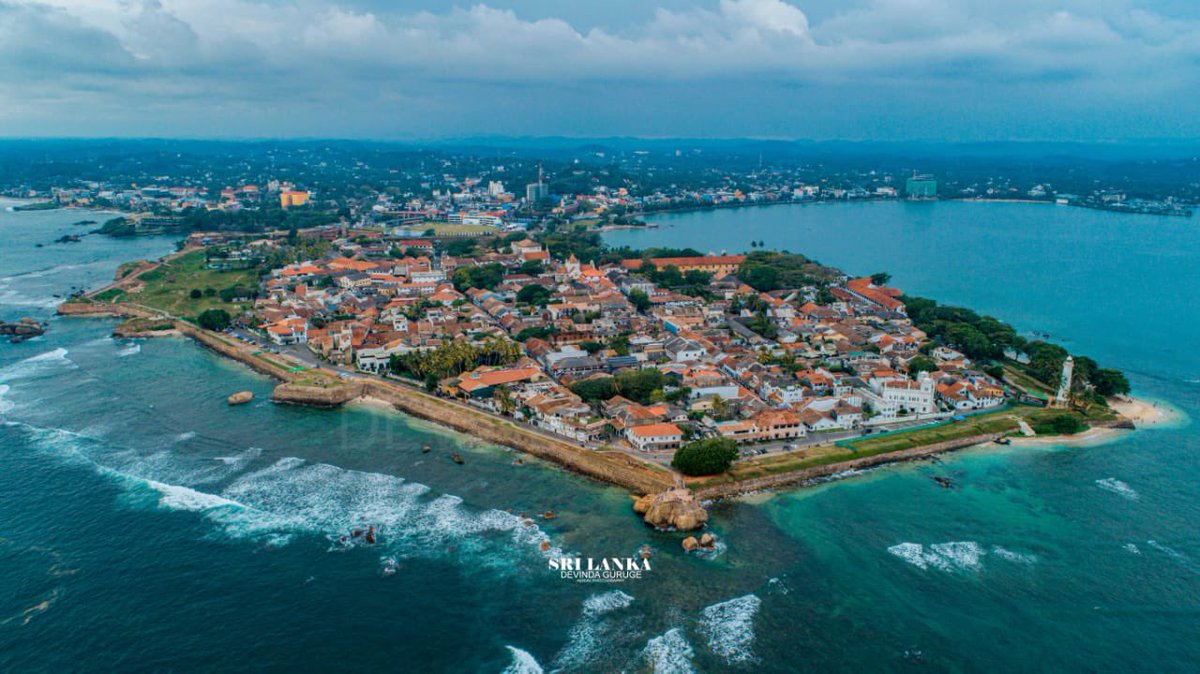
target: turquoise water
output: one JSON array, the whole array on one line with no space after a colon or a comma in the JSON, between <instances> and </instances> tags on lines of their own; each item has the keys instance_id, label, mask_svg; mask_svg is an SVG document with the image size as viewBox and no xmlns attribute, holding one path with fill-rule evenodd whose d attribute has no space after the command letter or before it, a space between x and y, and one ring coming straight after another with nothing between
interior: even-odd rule
<instances>
[{"instance_id":1,"label":"turquoise water","mask_svg":"<svg viewBox=\"0 0 1200 674\"><path fill-rule=\"evenodd\" d=\"M359 405L328 412L267 403L272 382L180 339L112 340L110 320L55 319L45 337L0 349L0 671L157 670L639 671L942 671L1006 670L1187 671L1199 657L1200 543L1196 538L1198 441L1191 426L1142 432L1103 447L967 452L946 461L878 470L856 478L757 500L718 504L712 513L722 549L709 559L683 556L676 535L648 531L631 512L627 495L498 448L385 410ZM120 261L168 252L170 240L115 242L88 237L78 245L33 249L83 217L76 213L0 213L0 316L47 315L57 289L102 282ZM1074 340L1107 362L1129 333L1119 318L1088 319L1109 285L1047 311L1013 315L984 303L997 278L951 271L980 293L950 297ZM1139 390L1197 414L1199 387L1171 362L1193 358L1182 343L1167 351L1177 322L1157 321L1126 360ZM600 586L563 581L547 565L540 543L591 557L631 555L643 544L654 546L653 567L643 580ZM892 230L893 265L863 258L864 271L889 268L905 288L945 296L918 285L931 261L905 255L901 240L922 237L901 211L869 227ZM1167 266L1123 296L1127 300L1161 286L1184 308L1188 280L1169 277ZM652 233L686 246L695 219ZM847 216L827 234L850 246L862 242ZM352 528L378 526L377 545L341 540ZM224 396L244 388L256 392L254 403L229 409ZM853 260L837 260L832 239L815 256L857 270ZM952 474L962 488L942 491L928 477ZM1186 240L1161 243L1186 265ZM755 238L808 251L797 242L773 241L764 223ZM557 512L526 527L519 513ZM717 232L695 228L701 240L716 241ZM1130 243L1121 241L1110 256L1127 255ZM451 463L448 452L461 451L467 465ZM1106 325L1121 337L1089 334Z\"/></svg>"}]
</instances>

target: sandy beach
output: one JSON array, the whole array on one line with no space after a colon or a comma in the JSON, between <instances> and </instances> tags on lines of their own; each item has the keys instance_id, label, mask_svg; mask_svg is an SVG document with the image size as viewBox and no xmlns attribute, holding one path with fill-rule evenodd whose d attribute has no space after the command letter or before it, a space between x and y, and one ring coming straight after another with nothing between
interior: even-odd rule
<instances>
[{"instance_id":1,"label":"sandy beach","mask_svg":"<svg viewBox=\"0 0 1200 674\"><path fill-rule=\"evenodd\" d=\"M1109 398L1109 404L1112 409L1122 415L1134 421L1138 428L1175 423L1184 417L1181 412L1173 407L1164 403L1126 396Z\"/></svg>"}]
</instances>

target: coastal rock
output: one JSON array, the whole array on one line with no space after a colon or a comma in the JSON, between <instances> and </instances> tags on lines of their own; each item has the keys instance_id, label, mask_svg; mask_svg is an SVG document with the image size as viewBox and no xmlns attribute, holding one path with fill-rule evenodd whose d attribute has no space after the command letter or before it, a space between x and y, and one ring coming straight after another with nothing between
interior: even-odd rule
<instances>
[{"instance_id":1,"label":"coastal rock","mask_svg":"<svg viewBox=\"0 0 1200 674\"><path fill-rule=\"evenodd\" d=\"M230 395L227 399L227 403L230 405L238 405L247 403L253 400L254 394L250 391L241 391Z\"/></svg>"},{"instance_id":2,"label":"coastal rock","mask_svg":"<svg viewBox=\"0 0 1200 674\"><path fill-rule=\"evenodd\" d=\"M650 494L635 498L633 506L635 512L640 515L645 515L654 499L655 495Z\"/></svg>"},{"instance_id":3,"label":"coastal rock","mask_svg":"<svg viewBox=\"0 0 1200 674\"><path fill-rule=\"evenodd\" d=\"M699 546L699 544L696 538L692 536L689 536L682 541L682 545L683 549L687 552L691 552L696 550Z\"/></svg>"},{"instance_id":4,"label":"coastal rock","mask_svg":"<svg viewBox=\"0 0 1200 674\"><path fill-rule=\"evenodd\" d=\"M662 529L674 529L684 531L698 529L708 521L708 514L688 488L678 488L665 491L652 497L645 497L634 504L635 512L645 498L650 498L649 504L644 513L644 519L647 524Z\"/></svg>"},{"instance_id":5,"label":"coastal rock","mask_svg":"<svg viewBox=\"0 0 1200 674\"><path fill-rule=\"evenodd\" d=\"M715 544L716 540L716 536L711 533L706 532L701 536L699 540L699 544L701 547L710 548Z\"/></svg>"},{"instance_id":6,"label":"coastal rock","mask_svg":"<svg viewBox=\"0 0 1200 674\"><path fill-rule=\"evenodd\" d=\"M11 342L20 342L44 334L45 326L28 317L24 317L20 321L11 323L0 321L0 335L8 336Z\"/></svg>"}]
</instances>

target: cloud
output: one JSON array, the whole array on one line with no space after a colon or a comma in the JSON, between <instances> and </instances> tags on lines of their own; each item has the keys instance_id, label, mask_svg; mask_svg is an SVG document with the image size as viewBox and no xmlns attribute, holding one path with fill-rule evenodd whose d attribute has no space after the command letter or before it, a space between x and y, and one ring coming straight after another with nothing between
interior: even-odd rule
<instances>
[{"instance_id":1,"label":"cloud","mask_svg":"<svg viewBox=\"0 0 1200 674\"><path fill-rule=\"evenodd\" d=\"M116 117L123 106L168 112L199 101L223 116L290 106L295 113L278 127L345 120L348 106L398 106L479 127L482 115L447 114L446 106L514 108L513 100L499 106L500 87L529 94L523 108L532 122L538 105L556 106L567 92L589 91L591 105L633 100L640 96L672 96L652 106L662 110L699 99L698 87L739 92L748 81L761 91L789 92L789 101L891 100L895 107L910 107L911 100L998 99L997 92L1024 97L1059 95L1066 86L1079 101L1129 104L1144 96L1181 97L1200 72L1200 18L1123 0L1009 0L873 0L824 12L821 21L811 21L800 0L712 0L683 8L677 1L644 19L617 28L567 21L549 3L538 13L480 4L449 9L397 10L394 3L315 0L0 0L0 81L24 85L20 93L0 93L11 120L38 108L47 119L61 113L60 105L85 101ZM387 116L380 111L358 111L365 129ZM611 11L620 14L623 4L645 0L613 0Z\"/></svg>"}]
</instances>

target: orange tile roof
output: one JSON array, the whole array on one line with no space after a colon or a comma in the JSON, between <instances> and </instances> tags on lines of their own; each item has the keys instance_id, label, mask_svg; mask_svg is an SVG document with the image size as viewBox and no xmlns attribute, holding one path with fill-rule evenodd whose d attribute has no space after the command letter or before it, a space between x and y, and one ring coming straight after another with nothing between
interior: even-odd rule
<instances>
[{"instance_id":1,"label":"orange tile roof","mask_svg":"<svg viewBox=\"0 0 1200 674\"><path fill-rule=\"evenodd\" d=\"M682 435L681 431L675 424L667 423L656 423L632 427L631 431L636 435L640 437L654 437L678 435Z\"/></svg>"}]
</instances>

